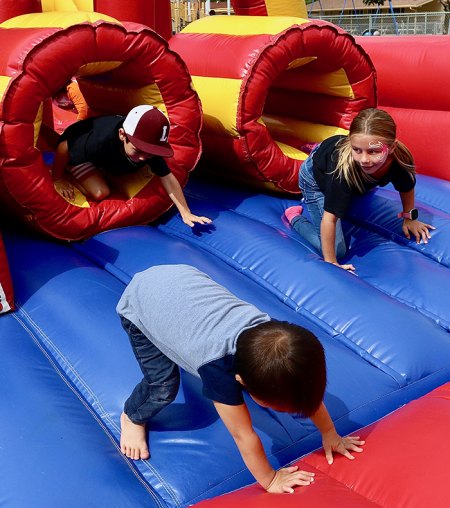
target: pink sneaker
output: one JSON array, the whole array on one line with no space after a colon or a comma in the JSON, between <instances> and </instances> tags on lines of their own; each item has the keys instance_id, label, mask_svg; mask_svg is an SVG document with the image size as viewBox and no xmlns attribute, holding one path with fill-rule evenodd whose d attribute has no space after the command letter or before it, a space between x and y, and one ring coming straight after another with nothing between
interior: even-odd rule
<instances>
[{"instance_id":1,"label":"pink sneaker","mask_svg":"<svg viewBox=\"0 0 450 508\"><path fill-rule=\"evenodd\" d=\"M303 211L303 207L301 206L292 206L285 210L284 214L287 219L291 225L293 219L301 215Z\"/></svg>"}]
</instances>

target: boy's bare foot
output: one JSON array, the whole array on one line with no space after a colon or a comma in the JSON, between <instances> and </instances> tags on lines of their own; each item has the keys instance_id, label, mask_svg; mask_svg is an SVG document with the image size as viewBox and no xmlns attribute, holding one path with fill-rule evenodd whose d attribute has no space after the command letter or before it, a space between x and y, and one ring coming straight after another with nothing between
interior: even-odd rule
<instances>
[{"instance_id":1,"label":"boy's bare foot","mask_svg":"<svg viewBox=\"0 0 450 508\"><path fill-rule=\"evenodd\" d=\"M146 439L146 428L145 424L139 424L133 423L125 413L121 413L121 432L120 445L122 453L129 458L136 460L143 459L147 459L150 457L149 450Z\"/></svg>"}]
</instances>

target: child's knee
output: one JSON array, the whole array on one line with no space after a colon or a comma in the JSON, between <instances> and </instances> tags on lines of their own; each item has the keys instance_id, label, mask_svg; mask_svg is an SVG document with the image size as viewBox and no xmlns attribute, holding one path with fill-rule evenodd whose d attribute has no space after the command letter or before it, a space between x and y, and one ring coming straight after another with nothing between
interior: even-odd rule
<instances>
[{"instance_id":1,"label":"child's knee","mask_svg":"<svg viewBox=\"0 0 450 508\"><path fill-rule=\"evenodd\" d=\"M107 198L110 194L110 189L107 187L99 187L101 188L91 189L89 193L89 194L92 200L97 201L101 201Z\"/></svg>"},{"instance_id":2,"label":"child's knee","mask_svg":"<svg viewBox=\"0 0 450 508\"><path fill-rule=\"evenodd\" d=\"M158 387L158 397L160 401L165 405L171 404L176 398L179 388L180 383L179 378L175 378L169 381L164 383Z\"/></svg>"}]
</instances>

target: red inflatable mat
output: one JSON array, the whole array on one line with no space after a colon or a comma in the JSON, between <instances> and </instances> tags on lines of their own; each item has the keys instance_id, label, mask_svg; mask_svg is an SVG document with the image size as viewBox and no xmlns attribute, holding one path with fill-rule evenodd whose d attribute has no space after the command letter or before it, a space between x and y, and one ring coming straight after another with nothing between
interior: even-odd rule
<instances>
[{"instance_id":1,"label":"red inflatable mat","mask_svg":"<svg viewBox=\"0 0 450 508\"><path fill-rule=\"evenodd\" d=\"M333 466L328 465L321 449L295 463L302 469L316 472L314 485L296 489L294 494L275 495L266 493L257 484L196 505L203 508L233 507L238 508L288 508L299 507L306 508L347 507L421 508L425 506L446 507L450 498L450 486L448 470L448 458L450 454L450 441L447 436L450 425L450 382L358 432L361 437L366 440L365 451L352 461L336 456Z\"/></svg>"}]
</instances>

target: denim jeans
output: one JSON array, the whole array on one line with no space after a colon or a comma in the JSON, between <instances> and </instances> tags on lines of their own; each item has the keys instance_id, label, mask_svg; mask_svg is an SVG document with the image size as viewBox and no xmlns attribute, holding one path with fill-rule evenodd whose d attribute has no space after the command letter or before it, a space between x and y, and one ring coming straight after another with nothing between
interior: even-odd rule
<instances>
[{"instance_id":1,"label":"denim jeans","mask_svg":"<svg viewBox=\"0 0 450 508\"><path fill-rule=\"evenodd\" d=\"M124 406L124 411L133 423L144 424L175 399L179 388L180 380L179 367L162 353L134 324L124 317L120 315L123 326L129 337L132 348L144 377L141 382L137 384Z\"/></svg>"},{"instance_id":2,"label":"denim jeans","mask_svg":"<svg viewBox=\"0 0 450 508\"><path fill-rule=\"evenodd\" d=\"M299 174L299 187L303 195L303 203L306 207L309 213L311 219L311 223L303 214L293 219L292 226L295 231L306 240L321 254L320 226L324 212L324 195L316 183L313 172L313 156L318 147L316 147L302 165ZM336 237L335 246L337 259L343 257L347 251L340 218L336 224Z\"/></svg>"}]
</instances>

